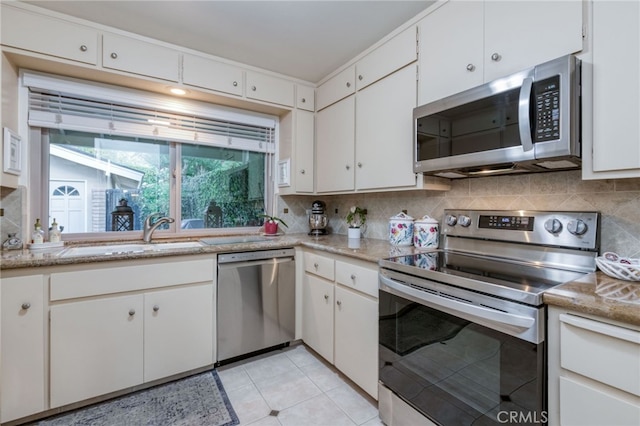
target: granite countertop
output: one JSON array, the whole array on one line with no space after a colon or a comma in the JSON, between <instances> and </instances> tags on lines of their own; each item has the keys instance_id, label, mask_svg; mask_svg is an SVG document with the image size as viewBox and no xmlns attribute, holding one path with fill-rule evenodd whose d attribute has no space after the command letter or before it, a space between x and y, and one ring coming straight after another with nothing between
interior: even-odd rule
<instances>
[{"instance_id":1,"label":"granite countertop","mask_svg":"<svg viewBox=\"0 0 640 426\"><path fill-rule=\"evenodd\" d=\"M625 281L610 277L599 270L574 281L557 286L545 292L542 300L547 304L571 309L577 311L640 326L640 282Z\"/></svg>"},{"instance_id":2,"label":"granite countertop","mask_svg":"<svg viewBox=\"0 0 640 426\"><path fill-rule=\"evenodd\" d=\"M87 244L70 243L63 248L41 251L19 250L2 252L0 269L4 270L50 266L102 262L120 260L154 258L168 256L260 250L267 249L300 246L376 263L381 259L417 252L412 246L404 247L391 246L387 240L365 239L359 240L357 246L344 235L309 236L301 233L267 238L263 241L201 246L193 248L181 248L159 251L146 251L139 253L124 253L120 254L65 257L64 253L69 248ZM562 307L635 325L640 325L640 282L625 281L612 278L599 271L587 275L577 280L557 286L544 293L543 300L546 304ZM140 241L113 241L100 244L128 244L141 243ZM166 240L156 240L157 243L170 242ZM192 238L193 242L200 238Z\"/></svg>"}]
</instances>

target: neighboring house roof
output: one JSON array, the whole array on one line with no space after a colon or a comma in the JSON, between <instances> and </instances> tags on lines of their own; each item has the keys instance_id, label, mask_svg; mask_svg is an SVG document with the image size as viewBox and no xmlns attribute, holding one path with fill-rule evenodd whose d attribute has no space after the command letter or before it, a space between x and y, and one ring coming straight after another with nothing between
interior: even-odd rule
<instances>
[{"instance_id":1,"label":"neighboring house roof","mask_svg":"<svg viewBox=\"0 0 640 426\"><path fill-rule=\"evenodd\" d=\"M65 148L52 144L49 146L50 150L50 154L55 156L84 166L103 171L108 174L114 174L140 183L144 176L144 172L129 168L112 162L99 159L92 155L70 148Z\"/></svg>"}]
</instances>

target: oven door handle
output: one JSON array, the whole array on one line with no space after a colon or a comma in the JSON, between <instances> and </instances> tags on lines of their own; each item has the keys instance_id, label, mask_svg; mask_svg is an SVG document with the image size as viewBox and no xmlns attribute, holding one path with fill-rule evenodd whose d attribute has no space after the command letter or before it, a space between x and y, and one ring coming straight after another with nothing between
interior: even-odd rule
<instances>
[{"instance_id":1,"label":"oven door handle","mask_svg":"<svg viewBox=\"0 0 640 426\"><path fill-rule=\"evenodd\" d=\"M440 307L474 316L480 318L506 325L527 329L531 328L535 323L535 319L530 317L523 316L482 307L452 299L421 291L415 289L399 283L381 274L379 276L380 283L386 287L382 290L388 291L400 297L405 297L410 296L414 301L423 302Z\"/></svg>"}]
</instances>

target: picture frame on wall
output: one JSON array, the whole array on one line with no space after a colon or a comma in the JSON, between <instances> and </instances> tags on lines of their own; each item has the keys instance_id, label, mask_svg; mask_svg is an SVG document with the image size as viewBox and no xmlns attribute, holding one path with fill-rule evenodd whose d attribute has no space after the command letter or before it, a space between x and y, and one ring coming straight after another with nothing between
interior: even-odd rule
<instances>
[{"instance_id":1,"label":"picture frame on wall","mask_svg":"<svg viewBox=\"0 0 640 426\"><path fill-rule=\"evenodd\" d=\"M5 127L3 137L3 145L4 149L3 154L3 171L10 174L19 175L21 172L22 156L21 138L18 134Z\"/></svg>"}]
</instances>

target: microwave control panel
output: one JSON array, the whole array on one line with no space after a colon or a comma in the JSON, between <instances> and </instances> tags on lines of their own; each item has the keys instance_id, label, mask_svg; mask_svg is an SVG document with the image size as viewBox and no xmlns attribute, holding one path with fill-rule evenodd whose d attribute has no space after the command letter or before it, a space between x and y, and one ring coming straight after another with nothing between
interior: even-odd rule
<instances>
[{"instance_id":1,"label":"microwave control panel","mask_svg":"<svg viewBox=\"0 0 640 426\"><path fill-rule=\"evenodd\" d=\"M532 137L534 143L560 139L560 76L555 76L535 83L533 92L534 100L534 118L535 124Z\"/></svg>"}]
</instances>

